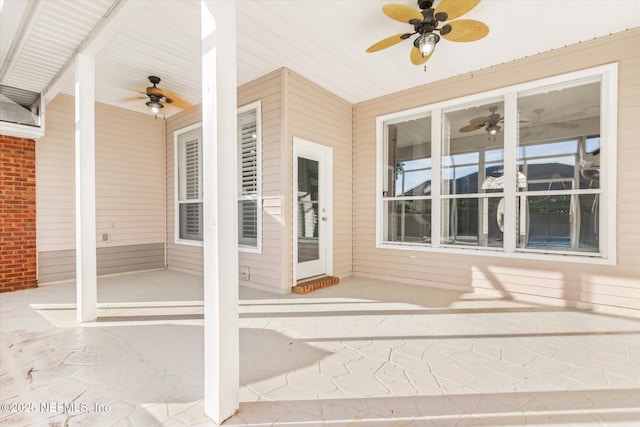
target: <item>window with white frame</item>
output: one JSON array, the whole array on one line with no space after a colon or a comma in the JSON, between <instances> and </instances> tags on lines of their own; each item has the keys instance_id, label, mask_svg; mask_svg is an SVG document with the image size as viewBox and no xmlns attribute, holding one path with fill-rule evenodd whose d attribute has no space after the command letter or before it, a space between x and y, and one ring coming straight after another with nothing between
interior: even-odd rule
<instances>
[{"instance_id":1,"label":"window with white frame","mask_svg":"<svg viewBox=\"0 0 640 427\"><path fill-rule=\"evenodd\" d=\"M238 156L238 235L239 250L258 253L261 249L261 105L259 101L238 109L237 130ZM202 187L202 129L200 123L178 131L175 136L176 180L177 193L176 202L176 242L201 244L203 237L202 222L203 218Z\"/></svg>"},{"instance_id":2,"label":"window with white frame","mask_svg":"<svg viewBox=\"0 0 640 427\"><path fill-rule=\"evenodd\" d=\"M613 255L615 219L615 174L614 170L617 68L613 65L547 79L379 118L378 163L379 176L377 241L379 247L402 247L415 249L457 251L473 249L489 253L540 257L578 255L615 260ZM600 161L609 158L609 164Z\"/></svg>"},{"instance_id":3,"label":"window with white frame","mask_svg":"<svg viewBox=\"0 0 640 427\"><path fill-rule=\"evenodd\" d=\"M203 213L202 190L202 129L199 125L176 133L175 149L176 159L176 173L177 195L176 199L177 209L176 228L178 241L191 241L200 242L203 238Z\"/></svg>"},{"instance_id":4,"label":"window with white frame","mask_svg":"<svg viewBox=\"0 0 640 427\"><path fill-rule=\"evenodd\" d=\"M238 232L238 241L241 250L250 251L260 251L261 235L261 122L261 109L260 102L256 102L238 109L237 130L238 140L238 171L239 175L238 198L238 213L239 217Z\"/></svg>"}]
</instances>

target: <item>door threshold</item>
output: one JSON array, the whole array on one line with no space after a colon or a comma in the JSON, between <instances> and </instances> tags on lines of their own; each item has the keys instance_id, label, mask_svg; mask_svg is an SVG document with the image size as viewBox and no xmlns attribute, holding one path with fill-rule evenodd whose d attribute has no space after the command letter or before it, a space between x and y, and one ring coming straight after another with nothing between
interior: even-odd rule
<instances>
[{"instance_id":1,"label":"door threshold","mask_svg":"<svg viewBox=\"0 0 640 427\"><path fill-rule=\"evenodd\" d=\"M292 287L292 292L299 294L304 294L320 289L335 285L339 283L339 278L334 276L317 276L314 277L302 279L298 281L297 285Z\"/></svg>"}]
</instances>

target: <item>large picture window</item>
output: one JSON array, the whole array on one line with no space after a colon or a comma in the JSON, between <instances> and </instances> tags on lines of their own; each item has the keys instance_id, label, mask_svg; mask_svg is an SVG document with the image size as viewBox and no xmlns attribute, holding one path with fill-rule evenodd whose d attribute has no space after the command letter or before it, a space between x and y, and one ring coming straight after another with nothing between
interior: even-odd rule
<instances>
[{"instance_id":1,"label":"large picture window","mask_svg":"<svg viewBox=\"0 0 640 427\"><path fill-rule=\"evenodd\" d=\"M615 116L616 66L606 66L526 84L378 118L378 247L384 247L450 251L481 251L498 255L532 257L553 257L576 260L596 257L614 262L615 195Z\"/></svg>"}]
</instances>

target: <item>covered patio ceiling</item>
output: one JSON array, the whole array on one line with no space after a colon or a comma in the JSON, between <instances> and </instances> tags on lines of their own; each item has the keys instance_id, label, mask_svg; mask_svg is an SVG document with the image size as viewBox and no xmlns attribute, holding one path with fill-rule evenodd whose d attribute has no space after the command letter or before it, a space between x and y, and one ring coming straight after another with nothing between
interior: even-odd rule
<instances>
[{"instance_id":1,"label":"covered patio ceiling","mask_svg":"<svg viewBox=\"0 0 640 427\"><path fill-rule=\"evenodd\" d=\"M352 103L366 100L592 39L639 26L640 2L627 0L596 1L592 0L485 0L463 17L485 22L490 28L490 34L480 41L469 43L440 42L433 57L424 66L414 66L409 62L410 40L382 51L370 54L365 53L366 48L380 39L410 30L409 26L388 18L381 13L382 5L396 3L417 7L415 0L352 0L312 0L282 1L238 0L237 5L238 48L237 53L237 83L242 84L283 66L292 69ZM144 99L136 99L137 92L148 86L147 76L156 75L162 78L161 87L175 92L192 104L200 103L200 67L199 2L195 0L134 1L120 0L0 0L0 84L46 93L47 101L60 92L73 94L72 66L76 52L94 49L96 59L96 101L142 112L147 111ZM168 107L166 114L170 116L180 110Z\"/></svg>"}]
</instances>

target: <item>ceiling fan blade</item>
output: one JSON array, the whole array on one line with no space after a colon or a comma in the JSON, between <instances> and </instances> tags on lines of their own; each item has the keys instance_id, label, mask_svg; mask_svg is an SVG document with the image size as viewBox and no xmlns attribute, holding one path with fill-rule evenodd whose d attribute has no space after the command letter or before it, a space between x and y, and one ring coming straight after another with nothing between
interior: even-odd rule
<instances>
[{"instance_id":1,"label":"ceiling fan blade","mask_svg":"<svg viewBox=\"0 0 640 427\"><path fill-rule=\"evenodd\" d=\"M489 34L489 27L482 22L475 20L458 20L449 23L448 25L451 26L451 31L446 34L441 33L445 39L456 42L472 42L483 38Z\"/></svg>"},{"instance_id":2,"label":"ceiling fan blade","mask_svg":"<svg viewBox=\"0 0 640 427\"><path fill-rule=\"evenodd\" d=\"M485 123L481 123L483 124L470 124L463 127L459 129L459 132L466 133L466 132L470 132L478 130L484 127L485 125Z\"/></svg>"},{"instance_id":3,"label":"ceiling fan blade","mask_svg":"<svg viewBox=\"0 0 640 427\"><path fill-rule=\"evenodd\" d=\"M435 50L435 47L430 54L425 57L423 57L419 50L419 49L414 46L411 51L410 55L410 59L413 64L416 65L421 65L431 58Z\"/></svg>"},{"instance_id":4,"label":"ceiling fan blade","mask_svg":"<svg viewBox=\"0 0 640 427\"><path fill-rule=\"evenodd\" d=\"M379 41L371 46L365 51L368 53L372 53L392 46L408 38L409 37L402 37L406 34L399 34L392 36Z\"/></svg>"},{"instance_id":5,"label":"ceiling fan blade","mask_svg":"<svg viewBox=\"0 0 640 427\"><path fill-rule=\"evenodd\" d=\"M124 102L138 101L142 99L147 99L147 97L145 96L133 96L122 99L123 103Z\"/></svg>"},{"instance_id":6,"label":"ceiling fan blade","mask_svg":"<svg viewBox=\"0 0 640 427\"><path fill-rule=\"evenodd\" d=\"M171 105L181 109L185 109L191 107L192 105L174 92L166 89L162 89L162 94Z\"/></svg>"},{"instance_id":7,"label":"ceiling fan blade","mask_svg":"<svg viewBox=\"0 0 640 427\"><path fill-rule=\"evenodd\" d=\"M475 125L483 125L488 123L489 118L487 117L476 117L478 118L471 119L469 122L470 124Z\"/></svg>"},{"instance_id":8,"label":"ceiling fan blade","mask_svg":"<svg viewBox=\"0 0 640 427\"><path fill-rule=\"evenodd\" d=\"M471 10L476 7L480 0L441 0L436 9L435 14L443 12L447 14L447 20L452 20L457 18L465 14Z\"/></svg>"},{"instance_id":9,"label":"ceiling fan blade","mask_svg":"<svg viewBox=\"0 0 640 427\"><path fill-rule=\"evenodd\" d=\"M422 22L424 18L421 12L408 6L399 4L387 4L382 7L383 13L389 17L395 20L405 23L409 23L410 20L416 19Z\"/></svg>"}]
</instances>

